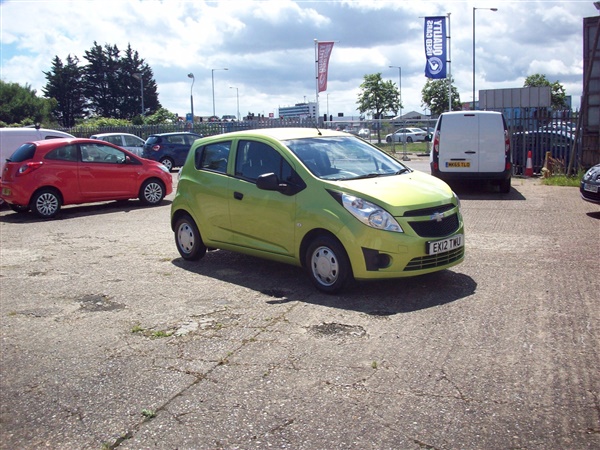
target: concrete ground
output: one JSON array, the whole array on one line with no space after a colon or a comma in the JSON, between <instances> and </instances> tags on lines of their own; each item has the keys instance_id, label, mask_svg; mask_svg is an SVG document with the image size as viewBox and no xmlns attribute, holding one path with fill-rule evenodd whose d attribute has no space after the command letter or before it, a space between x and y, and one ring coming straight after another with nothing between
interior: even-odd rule
<instances>
[{"instance_id":1,"label":"concrete ground","mask_svg":"<svg viewBox=\"0 0 600 450\"><path fill-rule=\"evenodd\" d=\"M197 264L183 261L178 255L169 225L170 196L162 206L147 209L135 202L65 207L58 220L42 221L4 209L0 213L1 352L0 443L1 449L266 449L600 449L600 278L597 271L600 246L600 207L582 201L576 188L542 186L537 179L515 179L510 195L470 188L460 189L466 230L466 262L449 270L417 278L358 284L340 296L325 296L314 289L301 269L222 251L212 252Z\"/></svg>"}]
</instances>

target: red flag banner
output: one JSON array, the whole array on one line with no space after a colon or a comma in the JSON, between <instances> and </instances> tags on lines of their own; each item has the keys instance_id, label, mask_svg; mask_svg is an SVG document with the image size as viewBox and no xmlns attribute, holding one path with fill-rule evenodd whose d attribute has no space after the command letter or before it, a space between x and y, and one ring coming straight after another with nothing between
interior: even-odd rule
<instances>
[{"instance_id":1,"label":"red flag banner","mask_svg":"<svg viewBox=\"0 0 600 450\"><path fill-rule=\"evenodd\" d=\"M330 55L334 44L334 42L318 42L318 92L327 91L327 85L328 67Z\"/></svg>"}]
</instances>

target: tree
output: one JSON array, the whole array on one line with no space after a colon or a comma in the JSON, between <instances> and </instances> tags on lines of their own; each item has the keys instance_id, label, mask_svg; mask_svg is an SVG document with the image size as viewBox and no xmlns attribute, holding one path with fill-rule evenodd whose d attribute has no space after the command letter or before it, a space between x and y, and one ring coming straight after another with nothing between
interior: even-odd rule
<instances>
[{"instance_id":1,"label":"tree","mask_svg":"<svg viewBox=\"0 0 600 450\"><path fill-rule=\"evenodd\" d=\"M567 107L566 97L566 93L564 87L557 81L550 83L543 74L535 74L527 77L524 83L524 87L542 87L547 86L551 87L551 105L554 110L559 110Z\"/></svg>"},{"instance_id":2,"label":"tree","mask_svg":"<svg viewBox=\"0 0 600 450\"><path fill-rule=\"evenodd\" d=\"M51 112L54 116L63 127L71 127L75 126L77 120L83 118L85 114L85 99L83 90L82 75L82 69L78 66L79 61L77 57L73 57L68 54L65 65L58 56L54 58L51 71L43 72L48 82L42 90L47 98L54 98L57 102L57 107Z\"/></svg>"},{"instance_id":3,"label":"tree","mask_svg":"<svg viewBox=\"0 0 600 450\"><path fill-rule=\"evenodd\" d=\"M161 106L158 100L157 88L151 68L140 58L138 52L133 50L129 44L123 57L117 46L107 44L103 47L95 42L90 50L85 52L85 59L89 62L84 68L84 89L90 111L99 116L127 119L131 119L141 113L141 85L143 85L144 114L158 110ZM141 74L141 82L132 75Z\"/></svg>"},{"instance_id":4,"label":"tree","mask_svg":"<svg viewBox=\"0 0 600 450\"><path fill-rule=\"evenodd\" d=\"M449 86L451 91L452 99L452 110L461 110L462 106L457 88L452 84L454 79L448 78L443 79L434 80L428 79L422 90L422 105L430 109L431 116L438 116L443 112L448 110L449 102L448 96Z\"/></svg>"},{"instance_id":5,"label":"tree","mask_svg":"<svg viewBox=\"0 0 600 450\"><path fill-rule=\"evenodd\" d=\"M120 60L120 65L119 78L122 91L121 103L119 108L122 114L123 118L132 118L141 113L142 97L141 87L143 87L143 95L144 115L158 111L162 107L158 99L157 86L153 76L153 71L139 56L138 52L133 50L129 44L124 55ZM141 81L133 76L133 74L140 74Z\"/></svg>"},{"instance_id":6,"label":"tree","mask_svg":"<svg viewBox=\"0 0 600 450\"><path fill-rule=\"evenodd\" d=\"M364 82L360 85L361 91L359 94L357 103L359 112L362 113L371 112L374 119L382 119L385 112L392 111L395 115L401 107L399 98L400 94L393 81L383 81L380 73L379 73L364 76Z\"/></svg>"},{"instance_id":7,"label":"tree","mask_svg":"<svg viewBox=\"0 0 600 450\"><path fill-rule=\"evenodd\" d=\"M385 113L391 111L395 115L402 106L400 102L400 93L395 84L391 81L383 81L380 73L365 75L363 83L360 86L361 91L358 96L358 109L361 114L370 112L374 119L382 119ZM380 130L382 129L378 126L378 140L381 141Z\"/></svg>"},{"instance_id":8,"label":"tree","mask_svg":"<svg viewBox=\"0 0 600 450\"><path fill-rule=\"evenodd\" d=\"M6 83L0 79L0 123L7 125L17 124L21 125L42 124L48 124L52 123L51 111L56 107L56 100L38 97L35 90L28 85L21 86L17 83Z\"/></svg>"}]
</instances>

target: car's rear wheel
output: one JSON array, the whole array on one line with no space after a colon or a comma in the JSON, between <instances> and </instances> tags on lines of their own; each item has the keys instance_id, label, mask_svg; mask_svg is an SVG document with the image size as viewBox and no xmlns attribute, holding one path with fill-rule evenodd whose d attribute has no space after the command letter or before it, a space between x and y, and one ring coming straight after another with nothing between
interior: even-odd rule
<instances>
[{"instance_id":1,"label":"car's rear wheel","mask_svg":"<svg viewBox=\"0 0 600 450\"><path fill-rule=\"evenodd\" d=\"M163 157L159 162L165 166L169 171L170 172L172 171L174 163L173 162L170 158L166 157Z\"/></svg>"},{"instance_id":2,"label":"car's rear wheel","mask_svg":"<svg viewBox=\"0 0 600 450\"><path fill-rule=\"evenodd\" d=\"M30 204L30 208L38 217L46 219L55 217L61 209L61 198L55 190L51 189L43 189L35 194L31 200Z\"/></svg>"},{"instance_id":3,"label":"car's rear wheel","mask_svg":"<svg viewBox=\"0 0 600 450\"><path fill-rule=\"evenodd\" d=\"M332 236L324 235L318 235L310 244L307 249L306 256L306 267L313 283L317 289L328 294L333 294L342 290L348 280L352 278L352 271L348 256L344 248L340 242Z\"/></svg>"},{"instance_id":4,"label":"car's rear wheel","mask_svg":"<svg viewBox=\"0 0 600 450\"><path fill-rule=\"evenodd\" d=\"M188 215L186 214L177 220L174 230L176 246L183 259L190 260L197 260L202 258L205 254L207 249L203 242L199 231L193 219Z\"/></svg>"},{"instance_id":5,"label":"car's rear wheel","mask_svg":"<svg viewBox=\"0 0 600 450\"><path fill-rule=\"evenodd\" d=\"M150 180L146 180L142 185L140 189L139 196L140 201L145 205L156 205L160 203L163 199L165 195L165 187L160 181L153 179Z\"/></svg>"},{"instance_id":6,"label":"car's rear wheel","mask_svg":"<svg viewBox=\"0 0 600 450\"><path fill-rule=\"evenodd\" d=\"M499 188L501 193L509 193L511 189L511 179L509 178L510 179L502 180L500 183Z\"/></svg>"}]
</instances>

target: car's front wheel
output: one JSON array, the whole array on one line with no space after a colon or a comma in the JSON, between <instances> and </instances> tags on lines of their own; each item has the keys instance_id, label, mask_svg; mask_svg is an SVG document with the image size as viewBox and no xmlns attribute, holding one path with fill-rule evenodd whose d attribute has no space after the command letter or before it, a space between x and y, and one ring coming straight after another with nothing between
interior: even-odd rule
<instances>
[{"instance_id":1,"label":"car's front wheel","mask_svg":"<svg viewBox=\"0 0 600 450\"><path fill-rule=\"evenodd\" d=\"M412 143L413 141L412 136L411 138L410 136L406 138L407 143Z\"/></svg>"},{"instance_id":2,"label":"car's front wheel","mask_svg":"<svg viewBox=\"0 0 600 450\"><path fill-rule=\"evenodd\" d=\"M165 166L168 170L170 172L172 171L174 164L172 160L170 158L166 157L164 158L162 158L159 162Z\"/></svg>"},{"instance_id":3,"label":"car's front wheel","mask_svg":"<svg viewBox=\"0 0 600 450\"><path fill-rule=\"evenodd\" d=\"M160 181L153 179L144 182L140 189L139 198L142 204L147 205L156 205L160 203L163 199L165 195L165 187Z\"/></svg>"},{"instance_id":4,"label":"car's front wheel","mask_svg":"<svg viewBox=\"0 0 600 450\"><path fill-rule=\"evenodd\" d=\"M392 138L388 136L387 138L386 136L386 141L387 143L391 143L392 142Z\"/></svg>"},{"instance_id":5,"label":"car's front wheel","mask_svg":"<svg viewBox=\"0 0 600 450\"><path fill-rule=\"evenodd\" d=\"M193 219L188 215L186 214L177 220L174 229L176 246L183 259L190 260L200 260L205 254L207 249L203 242L199 231Z\"/></svg>"},{"instance_id":6,"label":"car's front wheel","mask_svg":"<svg viewBox=\"0 0 600 450\"><path fill-rule=\"evenodd\" d=\"M328 294L334 294L342 290L348 280L352 279L352 271L348 256L344 248L340 242L332 236L324 235L318 235L311 243L308 247L306 254L306 267L313 283L317 289Z\"/></svg>"},{"instance_id":7,"label":"car's front wheel","mask_svg":"<svg viewBox=\"0 0 600 450\"><path fill-rule=\"evenodd\" d=\"M46 219L55 217L58 213L61 207L61 198L55 190L51 189L43 189L35 194L31 200L30 204L30 208L38 217Z\"/></svg>"}]
</instances>

